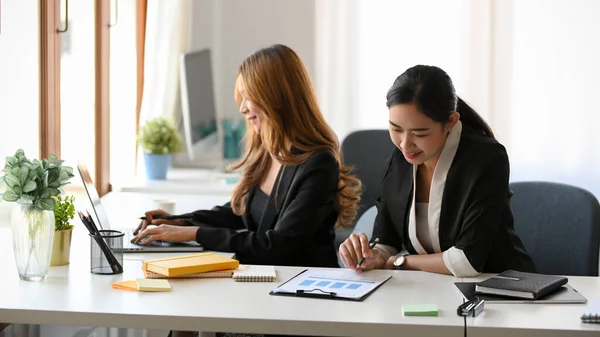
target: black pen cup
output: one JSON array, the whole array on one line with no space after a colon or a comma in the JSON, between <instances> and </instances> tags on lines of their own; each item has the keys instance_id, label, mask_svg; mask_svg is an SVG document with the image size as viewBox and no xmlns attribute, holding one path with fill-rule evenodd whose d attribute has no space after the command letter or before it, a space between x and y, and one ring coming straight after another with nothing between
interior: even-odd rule
<instances>
[{"instance_id":1,"label":"black pen cup","mask_svg":"<svg viewBox=\"0 0 600 337\"><path fill-rule=\"evenodd\" d=\"M91 242L91 273L97 274L108 275L119 274L123 272L123 245L124 233L116 230L99 230L97 234L90 234Z\"/></svg>"}]
</instances>

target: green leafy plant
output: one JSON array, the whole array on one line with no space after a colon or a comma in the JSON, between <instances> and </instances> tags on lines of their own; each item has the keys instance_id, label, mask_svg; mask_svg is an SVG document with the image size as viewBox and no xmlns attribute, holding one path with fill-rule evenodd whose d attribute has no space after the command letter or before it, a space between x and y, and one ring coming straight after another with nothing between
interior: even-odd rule
<instances>
[{"instance_id":1,"label":"green leafy plant","mask_svg":"<svg viewBox=\"0 0 600 337\"><path fill-rule=\"evenodd\" d=\"M60 195L56 197L56 203L54 212L55 222L55 231L66 230L71 229L75 227L69 222L74 218L75 213L74 200L74 196L67 196L63 198Z\"/></svg>"},{"instance_id":2,"label":"green leafy plant","mask_svg":"<svg viewBox=\"0 0 600 337\"><path fill-rule=\"evenodd\" d=\"M73 168L66 166L62 166L63 160L59 160L55 155L50 154L48 158L40 161L36 159L32 160L27 159L22 149L18 149L14 156L7 156L5 166L3 170L4 175L1 179L6 185L6 190L2 196L3 200L11 202L16 202L27 205L31 205L36 209L54 211L56 202L55 197L62 193L61 188L69 183L68 180L73 176Z\"/></svg>"},{"instance_id":3,"label":"green leafy plant","mask_svg":"<svg viewBox=\"0 0 600 337\"><path fill-rule=\"evenodd\" d=\"M169 154L181 151L183 143L180 134L174 125L170 120L163 118L156 118L148 121L141 127L138 136L138 141L146 153L155 154Z\"/></svg>"}]
</instances>

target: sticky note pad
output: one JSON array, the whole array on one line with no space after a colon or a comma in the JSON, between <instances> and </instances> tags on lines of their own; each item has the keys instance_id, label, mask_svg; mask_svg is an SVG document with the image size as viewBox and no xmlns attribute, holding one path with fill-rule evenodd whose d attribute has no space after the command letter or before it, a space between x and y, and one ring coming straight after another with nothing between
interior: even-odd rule
<instances>
[{"instance_id":1,"label":"sticky note pad","mask_svg":"<svg viewBox=\"0 0 600 337\"><path fill-rule=\"evenodd\" d=\"M137 278L137 283L139 291L158 292L166 292L171 291L171 287L169 281L165 279L145 279Z\"/></svg>"},{"instance_id":2,"label":"sticky note pad","mask_svg":"<svg viewBox=\"0 0 600 337\"><path fill-rule=\"evenodd\" d=\"M126 281L115 283L112 284L112 288L117 289L123 290L138 291L138 286L136 280L130 280Z\"/></svg>"},{"instance_id":3,"label":"sticky note pad","mask_svg":"<svg viewBox=\"0 0 600 337\"><path fill-rule=\"evenodd\" d=\"M438 310L436 304L421 304L419 305L402 305L402 311L404 316L438 316Z\"/></svg>"}]
</instances>

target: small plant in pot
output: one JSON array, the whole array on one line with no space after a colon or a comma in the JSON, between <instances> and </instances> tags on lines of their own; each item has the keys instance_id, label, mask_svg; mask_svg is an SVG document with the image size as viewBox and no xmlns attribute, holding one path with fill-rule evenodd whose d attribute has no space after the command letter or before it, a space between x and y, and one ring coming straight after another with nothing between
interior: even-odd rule
<instances>
[{"instance_id":1,"label":"small plant in pot","mask_svg":"<svg viewBox=\"0 0 600 337\"><path fill-rule=\"evenodd\" d=\"M75 215L74 196L69 196L61 197L59 194L56 199L54 214L55 220L55 231L50 266L60 266L69 264L70 260L70 252L72 232L74 225L71 223Z\"/></svg>"},{"instance_id":2,"label":"small plant in pot","mask_svg":"<svg viewBox=\"0 0 600 337\"><path fill-rule=\"evenodd\" d=\"M144 152L144 156L147 178L155 180L162 180L166 179L167 171L171 161L171 154L181 151L183 143L180 135L173 122L168 119L159 117L148 121L141 127L138 136L138 141Z\"/></svg>"}]
</instances>

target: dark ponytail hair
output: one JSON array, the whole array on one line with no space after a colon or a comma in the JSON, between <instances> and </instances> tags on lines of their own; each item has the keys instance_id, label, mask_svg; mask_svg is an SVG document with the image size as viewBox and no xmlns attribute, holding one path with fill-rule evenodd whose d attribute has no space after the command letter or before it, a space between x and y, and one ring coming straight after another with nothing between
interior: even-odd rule
<instances>
[{"instance_id":1,"label":"dark ponytail hair","mask_svg":"<svg viewBox=\"0 0 600 337\"><path fill-rule=\"evenodd\" d=\"M416 65L397 77L387 94L387 107L389 108L394 105L414 103L420 111L433 120L444 125L447 123L452 112L457 111L463 124L480 133L490 138L494 138L494 134L489 126L478 113L465 102L456 95L452 81L446 72L439 68L434 66Z\"/></svg>"}]
</instances>

